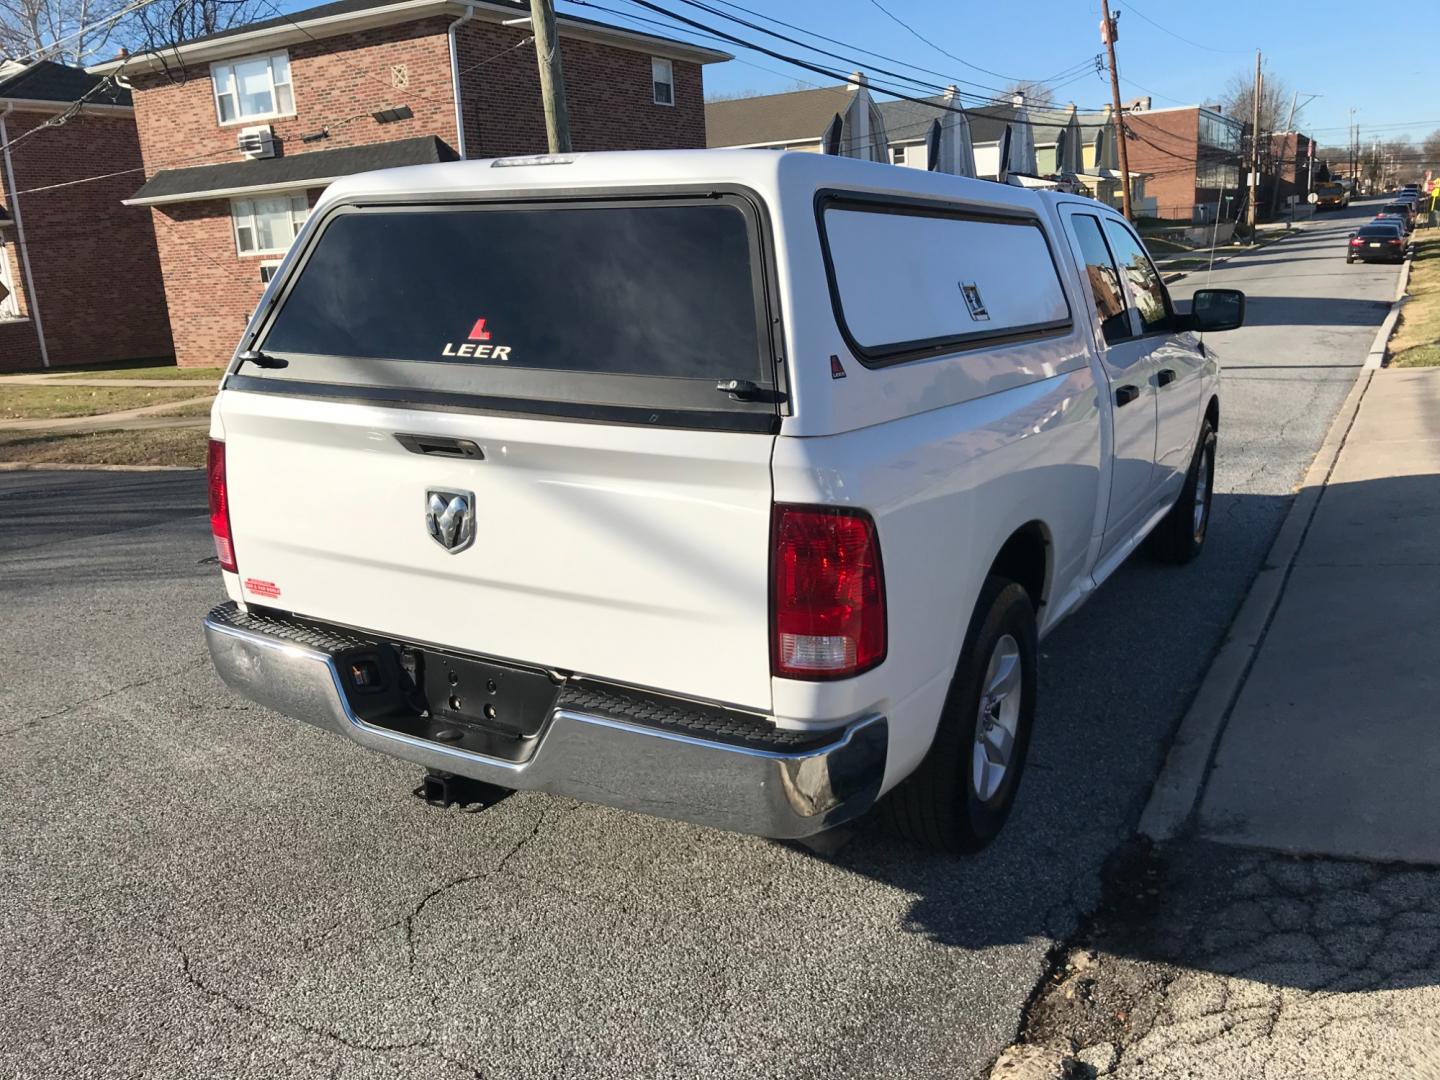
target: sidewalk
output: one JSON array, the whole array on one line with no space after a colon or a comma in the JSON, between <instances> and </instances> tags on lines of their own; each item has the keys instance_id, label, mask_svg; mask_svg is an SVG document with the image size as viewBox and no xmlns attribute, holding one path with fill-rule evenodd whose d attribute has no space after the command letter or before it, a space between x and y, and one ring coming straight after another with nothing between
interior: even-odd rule
<instances>
[{"instance_id":1,"label":"sidewalk","mask_svg":"<svg viewBox=\"0 0 1440 1080\"><path fill-rule=\"evenodd\" d=\"M1189 829L1159 830L1122 848L1107 867L1101 907L1033 1002L1024 1026L1024 1041L1050 1057L1039 1078L1108 1076L1126 1080L1249 1080L1440 1080L1440 368L1375 370L1330 470L1291 562L1283 553L1260 576L1284 576L1280 598L1227 718L1206 782L1181 801L1200 804ZM1156 788L1161 805L1177 797L1161 783ZM1170 806L1153 819L1185 817Z\"/></svg>"},{"instance_id":2,"label":"sidewalk","mask_svg":"<svg viewBox=\"0 0 1440 1080\"><path fill-rule=\"evenodd\" d=\"M1302 854L1440 864L1440 368L1376 371L1319 503L1262 647L1228 720L1200 806L1198 832L1207 839Z\"/></svg>"}]
</instances>

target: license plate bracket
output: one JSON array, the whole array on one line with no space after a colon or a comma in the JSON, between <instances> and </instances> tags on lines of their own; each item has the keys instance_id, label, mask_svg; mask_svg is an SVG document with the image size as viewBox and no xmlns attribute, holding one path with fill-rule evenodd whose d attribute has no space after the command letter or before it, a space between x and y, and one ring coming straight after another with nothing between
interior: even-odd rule
<instances>
[{"instance_id":1,"label":"license plate bracket","mask_svg":"<svg viewBox=\"0 0 1440 1080\"><path fill-rule=\"evenodd\" d=\"M433 718L460 724L473 725L514 737L531 738L540 731L554 706L559 688L545 671L511 666L433 651L421 653L423 667L422 682L427 705Z\"/></svg>"}]
</instances>

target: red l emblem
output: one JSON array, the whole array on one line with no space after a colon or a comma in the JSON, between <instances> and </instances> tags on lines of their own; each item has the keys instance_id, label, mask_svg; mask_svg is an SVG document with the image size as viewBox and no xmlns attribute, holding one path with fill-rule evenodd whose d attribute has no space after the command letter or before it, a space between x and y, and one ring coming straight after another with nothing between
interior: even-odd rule
<instances>
[{"instance_id":1,"label":"red l emblem","mask_svg":"<svg viewBox=\"0 0 1440 1080\"><path fill-rule=\"evenodd\" d=\"M479 318L475 323L468 337L468 340L477 341L490 341L491 335L485 328L486 318Z\"/></svg>"}]
</instances>

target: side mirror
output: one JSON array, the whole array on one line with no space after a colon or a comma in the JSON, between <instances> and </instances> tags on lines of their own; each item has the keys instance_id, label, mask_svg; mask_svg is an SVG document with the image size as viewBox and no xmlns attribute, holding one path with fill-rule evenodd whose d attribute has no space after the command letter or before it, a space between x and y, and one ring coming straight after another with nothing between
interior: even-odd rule
<instances>
[{"instance_id":1,"label":"side mirror","mask_svg":"<svg viewBox=\"0 0 1440 1080\"><path fill-rule=\"evenodd\" d=\"M1200 289L1193 295L1189 329L1202 333L1233 330L1244 324L1246 297L1242 291L1231 289Z\"/></svg>"}]
</instances>

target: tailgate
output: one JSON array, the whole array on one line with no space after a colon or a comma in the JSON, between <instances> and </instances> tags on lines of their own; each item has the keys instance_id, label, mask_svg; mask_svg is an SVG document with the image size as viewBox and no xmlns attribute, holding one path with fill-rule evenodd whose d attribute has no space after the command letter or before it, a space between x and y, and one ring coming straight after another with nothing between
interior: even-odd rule
<instances>
[{"instance_id":1,"label":"tailgate","mask_svg":"<svg viewBox=\"0 0 1440 1080\"><path fill-rule=\"evenodd\" d=\"M711 193L636 198L326 207L308 225L243 347L257 351L228 377L221 404L237 561L246 599L404 639L752 708L770 707L768 588L771 452L784 398L758 206L744 196Z\"/></svg>"},{"instance_id":2,"label":"tailgate","mask_svg":"<svg viewBox=\"0 0 1440 1080\"><path fill-rule=\"evenodd\" d=\"M368 408L275 395L224 391L221 398L235 553L246 600L405 639L759 709L769 709L768 574L771 435L669 430ZM473 543L454 554L431 537L425 517L430 490L474 493ZM392 436L397 432L473 441L484 459L436 458L408 451Z\"/></svg>"}]
</instances>

